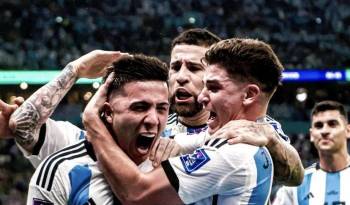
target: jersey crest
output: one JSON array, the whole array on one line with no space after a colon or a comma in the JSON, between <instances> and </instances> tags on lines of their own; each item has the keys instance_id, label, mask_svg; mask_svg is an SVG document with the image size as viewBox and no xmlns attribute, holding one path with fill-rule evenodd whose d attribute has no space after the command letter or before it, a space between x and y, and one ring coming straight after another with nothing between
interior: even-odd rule
<instances>
[{"instance_id":1,"label":"jersey crest","mask_svg":"<svg viewBox=\"0 0 350 205\"><path fill-rule=\"evenodd\" d=\"M188 154L180 157L180 159L185 170L188 174L190 174L195 171L199 169L211 159L209 157L203 148L200 149L198 149L192 154Z\"/></svg>"}]
</instances>

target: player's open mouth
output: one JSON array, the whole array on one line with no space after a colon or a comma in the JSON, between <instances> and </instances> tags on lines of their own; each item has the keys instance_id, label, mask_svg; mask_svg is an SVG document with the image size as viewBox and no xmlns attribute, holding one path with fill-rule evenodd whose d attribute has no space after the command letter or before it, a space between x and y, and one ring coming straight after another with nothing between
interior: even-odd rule
<instances>
[{"instance_id":1,"label":"player's open mouth","mask_svg":"<svg viewBox=\"0 0 350 205\"><path fill-rule=\"evenodd\" d=\"M192 97L192 95L184 89L178 89L175 94L176 100L179 101L185 101Z\"/></svg>"},{"instance_id":2,"label":"player's open mouth","mask_svg":"<svg viewBox=\"0 0 350 205\"><path fill-rule=\"evenodd\" d=\"M212 121L216 119L217 114L216 113L211 111L210 113L209 120Z\"/></svg>"},{"instance_id":3,"label":"player's open mouth","mask_svg":"<svg viewBox=\"0 0 350 205\"><path fill-rule=\"evenodd\" d=\"M140 134L137 139L136 144L138 152L142 154L147 154L150 148L151 147L156 135L154 134Z\"/></svg>"}]
</instances>

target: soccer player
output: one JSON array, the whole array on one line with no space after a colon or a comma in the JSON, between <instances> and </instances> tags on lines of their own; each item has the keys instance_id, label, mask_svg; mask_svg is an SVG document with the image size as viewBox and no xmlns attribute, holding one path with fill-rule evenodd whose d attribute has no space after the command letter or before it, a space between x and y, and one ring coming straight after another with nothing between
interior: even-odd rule
<instances>
[{"instance_id":1,"label":"soccer player","mask_svg":"<svg viewBox=\"0 0 350 205\"><path fill-rule=\"evenodd\" d=\"M189 204L193 203L200 204L267 204L272 185L273 167L271 156L266 148L243 144L228 145L227 140L218 138L207 141L203 147L198 149L192 154L171 158L161 164L163 165L148 173L141 173L113 140L107 129L99 118L99 111L107 96L97 96L86 109L84 113L84 124L88 132L87 137L94 147L97 158L101 164L103 172L114 192L124 204ZM204 79L205 86L198 98L199 102L203 103L210 115L208 123L208 134L212 135L232 120L242 120L257 121L266 115L268 103L280 82L283 68L277 57L269 45L261 41L249 39L239 39L235 38L221 41L213 46L206 52L205 59L208 64Z\"/></svg>"},{"instance_id":2,"label":"soccer player","mask_svg":"<svg viewBox=\"0 0 350 205\"><path fill-rule=\"evenodd\" d=\"M210 115L198 101L198 96L204 85L203 78L206 68L202 61L206 52L210 46L220 41L219 37L205 29L196 28L187 30L183 32L172 41L171 58L169 76L169 82L171 98L171 103L174 113L169 116L167 125L163 135L167 137L175 137L176 142L188 149L193 150L206 141L201 138L208 127L207 122ZM294 148L288 143L284 143L284 140L289 142L289 139L282 130L280 124L269 116L265 116L259 119L259 122L266 122L273 126L278 135L267 136L261 135L261 138L253 138L248 135L242 136L232 140L236 143L240 142L249 143L255 145L267 146L273 158L275 166L275 178L280 182L287 185L298 185L302 182L303 174L303 168L299 156ZM228 122L225 127L215 134L214 137L236 137L238 132L237 127L242 128ZM154 160L156 163L160 157ZM202 133L197 136L196 133Z\"/></svg>"},{"instance_id":3,"label":"soccer player","mask_svg":"<svg viewBox=\"0 0 350 205\"><path fill-rule=\"evenodd\" d=\"M156 58L139 55L132 56L124 56L114 63L111 69L115 74L107 79L105 84L101 87L108 87L108 100L104 105L103 119L108 124L114 135L113 142L118 143L122 150L128 155L141 171L148 171L153 168L151 164L147 159L151 146L160 135L166 124L169 109L168 72L167 65ZM35 205L39 204L43 205L52 204L119 204L118 200L114 197L100 170L96 160L92 145L86 140L82 140L51 155L42 162L36 170L30 182L27 203Z\"/></svg>"},{"instance_id":4,"label":"soccer player","mask_svg":"<svg viewBox=\"0 0 350 205\"><path fill-rule=\"evenodd\" d=\"M321 204L325 205L346 204L350 204L350 196L348 193L348 183L350 179L350 157L347 148L347 142L350 132L350 126L348 122L347 112L341 103L333 101L322 101L315 105L311 113L311 119L310 138L318 151L319 161L306 169L303 183L297 187L282 187L277 193L274 205L300 205L307 204L312 205Z\"/></svg>"}]
</instances>

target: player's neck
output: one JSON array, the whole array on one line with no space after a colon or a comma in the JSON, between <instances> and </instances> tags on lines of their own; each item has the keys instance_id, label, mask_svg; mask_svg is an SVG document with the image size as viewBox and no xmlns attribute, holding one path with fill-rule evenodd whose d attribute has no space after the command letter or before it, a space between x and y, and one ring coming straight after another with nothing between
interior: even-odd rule
<instances>
[{"instance_id":1,"label":"player's neck","mask_svg":"<svg viewBox=\"0 0 350 205\"><path fill-rule=\"evenodd\" d=\"M202 110L194 116L190 117L187 117L179 116L179 121L184 124L190 126L198 126L206 124L209 118L210 113L204 109Z\"/></svg>"},{"instance_id":2,"label":"player's neck","mask_svg":"<svg viewBox=\"0 0 350 205\"><path fill-rule=\"evenodd\" d=\"M350 165L350 157L346 150L341 151L343 152L331 153L319 153L320 157L320 167L324 170L328 172L334 172L339 171L344 169Z\"/></svg>"}]
</instances>

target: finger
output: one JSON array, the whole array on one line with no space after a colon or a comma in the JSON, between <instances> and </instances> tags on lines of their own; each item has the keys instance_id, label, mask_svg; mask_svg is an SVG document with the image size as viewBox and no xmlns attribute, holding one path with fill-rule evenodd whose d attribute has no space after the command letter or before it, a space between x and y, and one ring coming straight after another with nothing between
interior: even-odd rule
<instances>
[{"instance_id":1,"label":"finger","mask_svg":"<svg viewBox=\"0 0 350 205\"><path fill-rule=\"evenodd\" d=\"M14 103L19 106L22 104L23 104L24 100L24 98L20 96L18 98L17 96L14 100Z\"/></svg>"},{"instance_id":2,"label":"finger","mask_svg":"<svg viewBox=\"0 0 350 205\"><path fill-rule=\"evenodd\" d=\"M169 139L160 139L158 147L155 154L153 162L153 166L156 167L160 164L162 157L167 146L168 142Z\"/></svg>"},{"instance_id":3,"label":"finger","mask_svg":"<svg viewBox=\"0 0 350 205\"><path fill-rule=\"evenodd\" d=\"M155 142L153 146L152 147L149 157L150 160L153 161L154 161L154 157L157 150L157 148L159 144L160 138L158 138Z\"/></svg>"},{"instance_id":4,"label":"finger","mask_svg":"<svg viewBox=\"0 0 350 205\"><path fill-rule=\"evenodd\" d=\"M2 114L7 116L13 113L15 109L19 108L18 107L17 105L11 105L6 103L1 100L0 101L0 110L2 113Z\"/></svg>"},{"instance_id":5,"label":"finger","mask_svg":"<svg viewBox=\"0 0 350 205\"><path fill-rule=\"evenodd\" d=\"M169 158L172 157L174 157L179 155L181 151L181 147L177 144L176 143L170 154Z\"/></svg>"},{"instance_id":6,"label":"finger","mask_svg":"<svg viewBox=\"0 0 350 205\"><path fill-rule=\"evenodd\" d=\"M164 161L169 158L171 153L174 148L176 143L175 142L174 140L170 140L169 144L167 146L161 159L161 162Z\"/></svg>"},{"instance_id":7,"label":"finger","mask_svg":"<svg viewBox=\"0 0 350 205\"><path fill-rule=\"evenodd\" d=\"M243 140L241 136L239 136L232 138L228 139L227 143L230 145L241 143L242 143Z\"/></svg>"}]
</instances>

